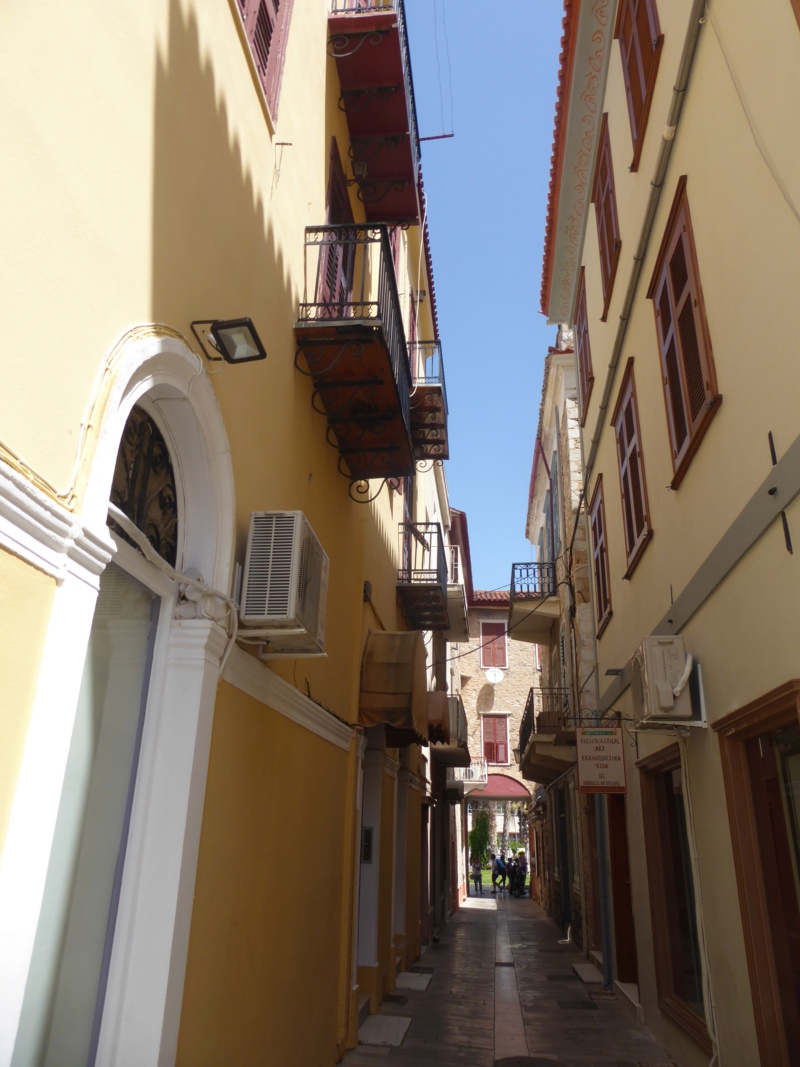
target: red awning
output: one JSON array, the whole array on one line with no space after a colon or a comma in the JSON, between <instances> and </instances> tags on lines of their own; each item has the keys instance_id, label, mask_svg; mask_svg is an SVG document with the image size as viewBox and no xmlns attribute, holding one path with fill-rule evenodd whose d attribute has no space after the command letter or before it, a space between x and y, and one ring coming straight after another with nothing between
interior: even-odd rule
<instances>
[{"instance_id":1,"label":"red awning","mask_svg":"<svg viewBox=\"0 0 800 1067\"><path fill-rule=\"evenodd\" d=\"M520 800L529 799L531 793L524 785L515 779L501 774L488 774L487 785L480 789L473 790L470 795L470 801L476 798L498 800Z\"/></svg>"}]
</instances>

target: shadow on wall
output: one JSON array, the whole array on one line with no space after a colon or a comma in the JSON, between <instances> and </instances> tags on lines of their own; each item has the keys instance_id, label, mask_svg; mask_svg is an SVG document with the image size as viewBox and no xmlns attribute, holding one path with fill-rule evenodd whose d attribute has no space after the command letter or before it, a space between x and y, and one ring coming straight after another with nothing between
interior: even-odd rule
<instances>
[{"instance_id":1,"label":"shadow on wall","mask_svg":"<svg viewBox=\"0 0 800 1067\"><path fill-rule=\"evenodd\" d=\"M397 532L369 521L362 560L355 551L361 519L375 510L349 501L347 480L337 472L338 451L326 442L326 419L312 409L312 383L295 369L294 325L301 296L289 259L301 263L307 202L319 201L321 223L331 135L336 133L344 155L343 117L334 104L329 107L321 145L314 145L314 166L292 169L292 148L286 148L280 181L272 162L272 145L266 117L263 121L263 147L256 141L249 157L240 140L228 82L214 67L214 53L201 43L197 19L176 0L170 0L168 44L157 61L154 126L152 269L152 318L190 335L191 320L251 316L267 350L268 360L235 367L206 363L225 422L236 482L237 558L243 559L250 511L277 508L304 510L330 558L329 604L342 605L337 627L327 627L327 660L309 661L302 666L312 691L346 718L352 713L347 687L337 687L342 663L364 618L360 597L353 597L353 582L360 588L362 567L379 592L378 575L394 573ZM391 582L377 606L388 628L402 628ZM278 248L272 212L279 203L284 226L296 217L296 233L289 231L290 247ZM313 89L328 97L325 79L336 75L330 60ZM279 662L274 669L291 678L291 669Z\"/></svg>"},{"instance_id":2,"label":"shadow on wall","mask_svg":"<svg viewBox=\"0 0 800 1067\"><path fill-rule=\"evenodd\" d=\"M476 710L479 712L485 712L491 710L494 705L495 690L493 685L487 683L482 686L478 693L476 701Z\"/></svg>"}]
</instances>

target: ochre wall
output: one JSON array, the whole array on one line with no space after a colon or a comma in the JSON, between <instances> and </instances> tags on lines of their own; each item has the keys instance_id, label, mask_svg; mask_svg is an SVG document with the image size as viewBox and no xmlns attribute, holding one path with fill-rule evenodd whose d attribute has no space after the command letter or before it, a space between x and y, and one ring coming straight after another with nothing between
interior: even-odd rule
<instances>
[{"instance_id":1,"label":"ochre wall","mask_svg":"<svg viewBox=\"0 0 800 1067\"><path fill-rule=\"evenodd\" d=\"M16 557L0 550L0 619L4 620L0 649L0 854L4 843L22 760L49 617L55 591L55 581Z\"/></svg>"},{"instance_id":2,"label":"ochre wall","mask_svg":"<svg viewBox=\"0 0 800 1067\"><path fill-rule=\"evenodd\" d=\"M224 683L219 688L212 742L184 995L177 1063L189 1067L216 1066L223 1063L311 1063L323 1066L335 1062L336 1013L340 962L341 868L349 818L345 803L347 754ZM301 1024L296 1011L300 1002L308 1004Z\"/></svg>"}]
</instances>

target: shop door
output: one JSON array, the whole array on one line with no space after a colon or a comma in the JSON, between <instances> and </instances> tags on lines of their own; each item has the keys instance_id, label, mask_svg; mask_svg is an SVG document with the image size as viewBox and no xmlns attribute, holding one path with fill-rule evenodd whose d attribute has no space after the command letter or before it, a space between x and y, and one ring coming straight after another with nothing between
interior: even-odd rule
<instances>
[{"instance_id":1,"label":"shop door","mask_svg":"<svg viewBox=\"0 0 800 1067\"><path fill-rule=\"evenodd\" d=\"M623 795L607 795L608 826L615 944L617 971L616 977L619 982L638 984L638 976L635 931L633 921L631 885L626 820L626 803Z\"/></svg>"}]
</instances>

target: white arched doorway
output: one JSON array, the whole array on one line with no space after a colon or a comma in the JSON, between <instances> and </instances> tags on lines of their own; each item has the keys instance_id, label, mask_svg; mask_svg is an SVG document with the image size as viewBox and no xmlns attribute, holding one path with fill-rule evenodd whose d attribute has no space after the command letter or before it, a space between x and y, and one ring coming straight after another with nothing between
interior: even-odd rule
<instances>
[{"instance_id":1,"label":"white arched doorway","mask_svg":"<svg viewBox=\"0 0 800 1067\"><path fill-rule=\"evenodd\" d=\"M101 835L84 827L82 810L69 821L77 758L99 710L114 702L91 692L92 643L122 633L121 653L104 676L104 685L143 694L127 743L135 751L130 782L122 782L125 833L116 872L111 916L94 936L102 956L101 997L89 1009L90 1062L119 1064L172 1063L175 1057L215 695L226 634L221 626L179 602L179 585L106 529L106 513L121 435L134 405L146 413L164 438L174 469L178 526L175 565L224 593L230 588L235 520L232 471L224 426L204 365L178 337L146 328L126 335L107 362L99 432L87 480L82 521L84 534L106 548L89 568L71 567L58 588L45 650L31 728L0 877L0 916L5 902L16 905L20 927L2 940L14 950L6 965L0 962L0 991L9 993L3 1020L12 1022L11 1043L2 1049L1 1063L73 1062L66 1036L77 1028L57 1022L77 1010L75 975L88 974L87 987L98 980L79 952L68 959L69 937L77 905L70 878L79 880L78 844L65 862L63 827L95 840ZM101 617L120 596L127 604L104 629ZM110 555L114 561L100 577L101 598L97 607L97 575ZM83 787L87 798L91 792L87 770ZM79 925L81 946L91 940Z\"/></svg>"}]
</instances>

